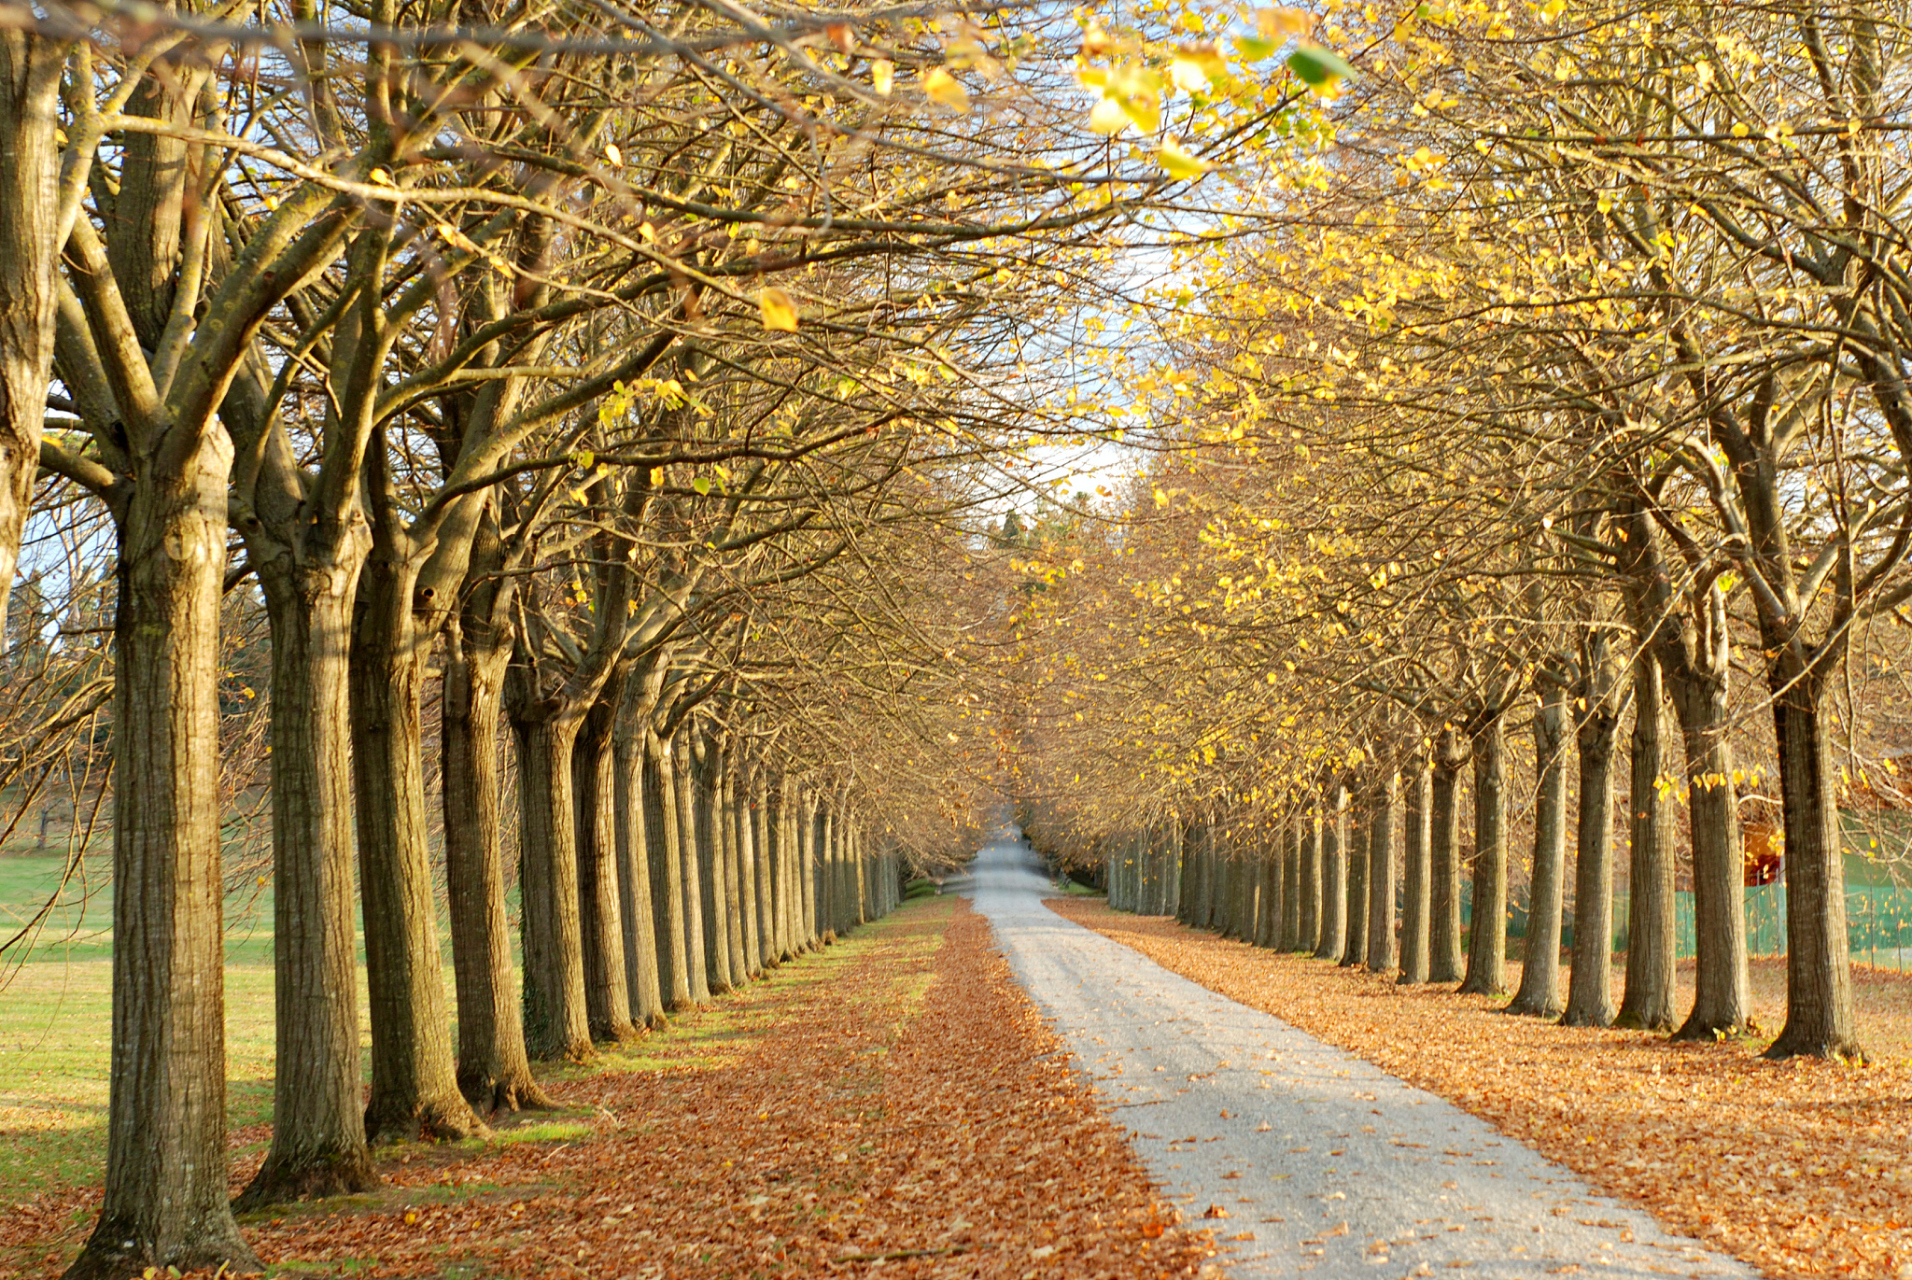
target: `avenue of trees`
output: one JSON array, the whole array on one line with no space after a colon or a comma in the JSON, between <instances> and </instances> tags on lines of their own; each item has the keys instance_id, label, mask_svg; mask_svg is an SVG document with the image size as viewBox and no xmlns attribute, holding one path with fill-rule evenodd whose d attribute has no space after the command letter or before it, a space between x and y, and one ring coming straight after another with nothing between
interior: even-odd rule
<instances>
[{"instance_id":1,"label":"avenue of trees","mask_svg":"<svg viewBox=\"0 0 1912 1280\"><path fill-rule=\"evenodd\" d=\"M1359 78L1330 115L1338 139L1313 184L1283 194L1276 225L1187 251L1146 319L1118 412L1152 452L1138 479L1091 520L1029 544L1022 563L1029 590L1017 640L1036 687L1009 728L1038 848L1106 871L1113 901L1270 945L1491 995L1506 990L1510 876L1526 884L1522 978L1509 1008L1578 1025L1626 1024L1707 1039L1751 1032L1744 885L1778 873L1785 887L1786 1020L1769 1052L1857 1058L1844 881L1851 814L1904 806L1896 769L1912 582L1912 364L1905 136L1912 7L1812 3L1420 5L1413 16L1343 14ZM1696 920L1695 1002L1675 1008L1675 886L1691 889ZM1625 981L1614 989L1609 939L1624 937Z\"/></svg>"},{"instance_id":2,"label":"avenue of trees","mask_svg":"<svg viewBox=\"0 0 1912 1280\"><path fill-rule=\"evenodd\" d=\"M16 824L58 783L112 845L113 1029L104 1200L73 1277L256 1266L228 1205L221 902L254 823L269 828L277 1050L271 1149L239 1206L363 1190L377 1181L368 1143L480 1133L490 1112L545 1103L534 1063L585 1059L893 907L909 873L972 850L995 741L963 671L995 659L987 626L1008 595L983 527L1046 449L1098 427L1069 412L1078 315L1124 305L1123 245L1177 239L1211 212L1189 195L1206 172L1264 151L1316 146L1314 95L1346 68L1305 40L1314 19L1294 11L1203 18L1153 11L1132 31L1031 9L967 15L935 5L767 14L735 4L267 2L0 6L0 589L26 582L9 607L6 773ZM371 1005L368 1098L353 975L361 928ZM439 960L448 927L455 1010Z\"/></svg>"}]
</instances>

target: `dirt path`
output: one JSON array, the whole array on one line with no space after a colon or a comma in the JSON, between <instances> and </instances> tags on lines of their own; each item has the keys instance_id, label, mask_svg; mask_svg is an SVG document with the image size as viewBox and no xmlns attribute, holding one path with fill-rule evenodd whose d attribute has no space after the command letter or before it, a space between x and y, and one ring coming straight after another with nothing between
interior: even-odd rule
<instances>
[{"instance_id":1,"label":"dirt path","mask_svg":"<svg viewBox=\"0 0 1912 1280\"><path fill-rule=\"evenodd\" d=\"M565 1110L527 1116L486 1143L381 1150L388 1185L374 1196L295 1207L242 1226L278 1274L308 1276L579 1277L810 1277L871 1274L934 1277L1193 1277L1213 1250L1205 1232L1176 1229L1122 1133L1110 1123L992 949L987 926L958 898L920 901L696 1016L553 1084ZM38 1197L0 1229L0 1274L57 1275L91 1221L91 1194ZM256 1159L236 1162L235 1189Z\"/></svg>"},{"instance_id":2,"label":"dirt path","mask_svg":"<svg viewBox=\"0 0 1912 1280\"><path fill-rule=\"evenodd\" d=\"M1740 1264L1661 1229L1649 1215L1599 1194L1567 1169L1533 1152L1470 1114L1298 1029L1168 971L1138 952L1071 923L1042 905L1049 887L1018 843L987 847L977 861L975 899L1010 957L1014 971L1137 1134L1137 1146L1156 1174L1187 1196L1190 1215L1212 1214L1233 1250L1228 1272L1235 1277L1402 1277L1465 1269L1468 1276L1529 1280L1551 1273L1645 1279L1662 1276L1751 1276Z\"/></svg>"}]
</instances>

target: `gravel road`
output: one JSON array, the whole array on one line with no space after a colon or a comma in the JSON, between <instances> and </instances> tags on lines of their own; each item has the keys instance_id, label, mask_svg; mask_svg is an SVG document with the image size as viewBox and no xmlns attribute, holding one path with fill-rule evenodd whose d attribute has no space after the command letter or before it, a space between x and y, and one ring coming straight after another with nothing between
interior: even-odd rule
<instances>
[{"instance_id":1,"label":"gravel road","mask_svg":"<svg viewBox=\"0 0 1912 1280\"><path fill-rule=\"evenodd\" d=\"M1596 1193L1573 1174L1451 1105L1280 1021L1177 976L1138 953L1053 914L1039 900L1055 891L1013 831L985 848L974 865L973 903L990 921L1016 975L1073 1051L1187 1220L1210 1217L1232 1277L1381 1278L1449 1274L1511 1280L1562 1274L1608 1277L1755 1276L1758 1272L1658 1227L1647 1214Z\"/></svg>"}]
</instances>

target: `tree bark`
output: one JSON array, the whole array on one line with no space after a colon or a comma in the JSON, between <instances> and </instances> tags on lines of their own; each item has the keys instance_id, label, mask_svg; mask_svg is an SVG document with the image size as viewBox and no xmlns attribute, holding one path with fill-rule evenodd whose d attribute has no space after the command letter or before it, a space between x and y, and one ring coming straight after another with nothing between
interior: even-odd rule
<instances>
[{"instance_id":1,"label":"tree bark","mask_svg":"<svg viewBox=\"0 0 1912 1280\"><path fill-rule=\"evenodd\" d=\"M586 1061L593 1053L586 1001L580 914L576 908L579 894L572 771L573 751L579 725L572 717L541 715L535 706L510 709L518 756L520 855L524 973L522 1016L527 1051L536 1059Z\"/></svg>"},{"instance_id":2,"label":"tree bark","mask_svg":"<svg viewBox=\"0 0 1912 1280\"><path fill-rule=\"evenodd\" d=\"M356 596L350 685L354 780L372 1038L372 1092L366 1115L367 1138L465 1137L484 1129L459 1090L444 991L426 832L420 717L421 643L412 623L418 560L375 542Z\"/></svg>"},{"instance_id":3,"label":"tree bark","mask_svg":"<svg viewBox=\"0 0 1912 1280\"><path fill-rule=\"evenodd\" d=\"M1774 664L1770 677L1782 788L1785 835L1784 871L1787 890L1787 1018L1781 1033L1765 1055L1771 1059L1805 1055L1864 1061L1866 1056L1858 1041L1853 1012L1843 874L1843 851L1829 737L1821 707L1825 668L1810 671L1796 670L1783 661Z\"/></svg>"},{"instance_id":4,"label":"tree bark","mask_svg":"<svg viewBox=\"0 0 1912 1280\"><path fill-rule=\"evenodd\" d=\"M1730 718L1725 681L1695 675L1669 681L1681 723L1685 754L1693 851L1696 947L1695 1004L1674 1038L1684 1040L1711 1040L1743 1034L1750 1009L1750 982L1744 920L1743 853L1738 817Z\"/></svg>"},{"instance_id":5,"label":"tree bark","mask_svg":"<svg viewBox=\"0 0 1912 1280\"><path fill-rule=\"evenodd\" d=\"M0 621L6 618L26 518L37 471L54 354L61 208L57 183L61 167L60 84L71 46L24 29L0 32Z\"/></svg>"},{"instance_id":6,"label":"tree bark","mask_svg":"<svg viewBox=\"0 0 1912 1280\"><path fill-rule=\"evenodd\" d=\"M688 956L689 931L686 918L680 811L675 792L676 774L674 748L646 726L641 796L645 814L644 831L652 892L653 921L660 992L667 1012L679 1012L693 1007Z\"/></svg>"},{"instance_id":7,"label":"tree bark","mask_svg":"<svg viewBox=\"0 0 1912 1280\"><path fill-rule=\"evenodd\" d=\"M448 892L458 1012L457 1082L471 1105L488 1113L551 1105L532 1075L521 1023L505 897L501 839L501 792L499 750L504 672L510 653L510 635L475 618L451 627L446 648L441 712L442 778Z\"/></svg>"},{"instance_id":8,"label":"tree bark","mask_svg":"<svg viewBox=\"0 0 1912 1280\"><path fill-rule=\"evenodd\" d=\"M1579 757L1579 794L1576 838L1574 938L1568 1000L1562 1019L1564 1025L1605 1027L1614 1020L1611 992L1613 916L1613 815L1615 788L1613 765L1622 708L1617 692L1619 685L1606 631L1595 631L1584 641L1577 741Z\"/></svg>"},{"instance_id":9,"label":"tree bark","mask_svg":"<svg viewBox=\"0 0 1912 1280\"><path fill-rule=\"evenodd\" d=\"M143 476L118 520L118 601L114 623L115 686L114 839L112 1038L105 1183L99 1219L80 1256L65 1273L70 1280L137 1276L147 1267L255 1272L261 1265L240 1236L228 1203L217 677L220 654L218 616L225 559L226 489L232 454L223 431L214 430L183 477Z\"/></svg>"},{"instance_id":10,"label":"tree bark","mask_svg":"<svg viewBox=\"0 0 1912 1280\"><path fill-rule=\"evenodd\" d=\"M757 888L758 930L758 964L760 971L775 967L781 960L783 949L779 882L775 854L778 836L770 789L764 770L760 767L752 772L749 812L752 822L752 840Z\"/></svg>"},{"instance_id":11,"label":"tree bark","mask_svg":"<svg viewBox=\"0 0 1912 1280\"><path fill-rule=\"evenodd\" d=\"M1395 930L1397 883L1393 842L1394 817L1399 781L1397 773L1389 767L1374 792L1368 854L1368 913L1366 963L1369 971L1387 974L1397 968L1398 946Z\"/></svg>"},{"instance_id":12,"label":"tree bark","mask_svg":"<svg viewBox=\"0 0 1912 1280\"><path fill-rule=\"evenodd\" d=\"M1616 1026L1668 1032L1676 1025L1673 1005L1676 955L1675 869L1669 796L1659 783L1665 771L1665 703L1659 663L1651 648L1645 646L1634 662L1635 718L1631 743L1629 785L1629 852L1628 941L1624 992Z\"/></svg>"},{"instance_id":13,"label":"tree bark","mask_svg":"<svg viewBox=\"0 0 1912 1280\"><path fill-rule=\"evenodd\" d=\"M696 785L688 737L695 730L686 726L673 736L671 747L672 790L677 816L679 886L682 893L682 926L684 930L684 951L689 1001L694 1005L707 1004L711 998L710 977L707 965L704 919L704 893L699 856L696 819Z\"/></svg>"},{"instance_id":14,"label":"tree bark","mask_svg":"<svg viewBox=\"0 0 1912 1280\"><path fill-rule=\"evenodd\" d=\"M633 1022L625 953L625 933L618 871L613 737L616 714L625 675L613 674L586 715L572 746L572 779L579 929L587 1023L593 1041L623 1043L640 1035Z\"/></svg>"},{"instance_id":15,"label":"tree bark","mask_svg":"<svg viewBox=\"0 0 1912 1280\"><path fill-rule=\"evenodd\" d=\"M739 777L733 761L733 767L725 773L723 783L725 826L734 894L731 906L732 921L730 931L732 970L740 984L760 974L759 941L757 930L754 851L750 839L747 786Z\"/></svg>"},{"instance_id":16,"label":"tree bark","mask_svg":"<svg viewBox=\"0 0 1912 1280\"><path fill-rule=\"evenodd\" d=\"M1429 783L1431 771L1425 755L1414 755L1404 775L1405 784L1403 917L1401 937L1400 984L1424 984L1429 980L1432 897L1432 881Z\"/></svg>"},{"instance_id":17,"label":"tree bark","mask_svg":"<svg viewBox=\"0 0 1912 1280\"><path fill-rule=\"evenodd\" d=\"M1322 928L1322 900L1321 815L1310 809L1301 818L1299 864L1298 870L1301 882L1298 910L1300 931L1294 950L1306 954L1313 954L1319 942Z\"/></svg>"},{"instance_id":18,"label":"tree bark","mask_svg":"<svg viewBox=\"0 0 1912 1280\"><path fill-rule=\"evenodd\" d=\"M1334 960L1340 958L1345 940L1345 889L1346 867L1343 839L1347 802L1346 789L1337 781L1325 791L1320 834L1320 882L1318 939L1314 954L1318 958Z\"/></svg>"},{"instance_id":19,"label":"tree bark","mask_svg":"<svg viewBox=\"0 0 1912 1280\"><path fill-rule=\"evenodd\" d=\"M1283 819L1281 833L1281 878L1282 882L1280 927L1276 945L1281 951L1294 951L1300 947L1301 929L1301 902L1302 884L1299 816L1291 815Z\"/></svg>"},{"instance_id":20,"label":"tree bark","mask_svg":"<svg viewBox=\"0 0 1912 1280\"><path fill-rule=\"evenodd\" d=\"M660 975L660 961L656 917L657 903L652 881L649 828L654 812L647 796L646 728L653 700L646 697L643 681L631 682L615 726L613 741L615 790L616 854L624 940L625 978L633 1023L654 1029L664 1026L666 1007Z\"/></svg>"},{"instance_id":21,"label":"tree bark","mask_svg":"<svg viewBox=\"0 0 1912 1280\"><path fill-rule=\"evenodd\" d=\"M1505 953L1507 903L1505 734L1503 716L1496 712L1478 731L1473 740L1475 800L1475 853L1472 869L1472 925L1466 974L1460 992L1500 996L1506 988Z\"/></svg>"},{"instance_id":22,"label":"tree bark","mask_svg":"<svg viewBox=\"0 0 1912 1280\"><path fill-rule=\"evenodd\" d=\"M1430 836L1430 941L1428 983L1460 982L1463 977L1463 931L1461 915L1460 800L1459 774L1469 759L1463 737L1451 728L1444 728L1437 738L1432 770L1429 824Z\"/></svg>"},{"instance_id":23,"label":"tree bark","mask_svg":"<svg viewBox=\"0 0 1912 1280\"><path fill-rule=\"evenodd\" d=\"M365 547L348 543L340 564L297 567L288 556L254 556L267 602L272 640L271 763L274 856L275 1070L273 1137L265 1163L239 1198L241 1208L370 1189L378 1183L365 1136L361 1084L352 863L349 671L351 599Z\"/></svg>"},{"instance_id":24,"label":"tree bark","mask_svg":"<svg viewBox=\"0 0 1912 1280\"><path fill-rule=\"evenodd\" d=\"M1559 965L1565 875L1568 717L1566 686L1552 680L1545 685L1542 704L1536 711L1533 726L1537 787L1530 899L1520 987L1506 1011L1513 1014L1553 1018L1561 1013Z\"/></svg>"},{"instance_id":25,"label":"tree bark","mask_svg":"<svg viewBox=\"0 0 1912 1280\"><path fill-rule=\"evenodd\" d=\"M1357 785L1346 819L1343 838L1346 858L1344 918L1344 946L1338 962L1345 967L1359 965L1365 962L1367 952L1369 847L1371 831L1371 801Z\"/></svg>"}]
</instances>

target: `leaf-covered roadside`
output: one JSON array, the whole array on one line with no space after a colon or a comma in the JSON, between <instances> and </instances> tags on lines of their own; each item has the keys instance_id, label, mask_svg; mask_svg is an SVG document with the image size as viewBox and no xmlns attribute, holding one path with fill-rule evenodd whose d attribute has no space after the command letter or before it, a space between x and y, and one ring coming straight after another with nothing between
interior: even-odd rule
<instances>
[{"instance_id":1,"label":"leaf-covered roadside","mask_svg":"<svg viewBox=\"0 0 1912 1280\"><path fill-rule=\"evenodd\" d=\"M808 1277L865 1273L930 1277L1079 1277L1131 1280L1193 1276L1212 1251L1206 1233L1177 1229L1121 1132L1103 1114L990 945L987 924L954 897L917 903L666 1032L604 1056L602 1068L552 1085L562 1111L529 1114L485 1144L381 1149L382 1189L374 1196L296 1206L244 1228L275 1274L301 1276L614 1277ZM0 1271L55 1274L77 1247L97 1192L41 1197L0 1227ZM252 1174L258 1155L235 1162L234 1191ZM246 1130L234 1142L257 1146L263 1134Z\"/></svg>"},{"instance_id":2,"label":"leaf-covered roadside","mask_svg":"<svg viewBox=\"0 0 1912 1280\"><path fill-rule=\"evenodd\" d=\"M1648 1033L1560 1027L1548 1021L1502 1015L1495 1000L1457 996L1448 988L1397 986L1391 978L1255 948L1181 926L1167 917L1140 918L1112 912L1101 902L1059 898L1050 908L1223 995L1280 1017L1494 1123L1500 1130L1579 1172L1599 1189L1639 1203L1662 1222L1778 1276L1912 1277L1912 1068L1901 1060L1860 1070L1819 1060L1765 1061L1745 1044L1682 1045Z\"/></svg>"}]
</instances>

